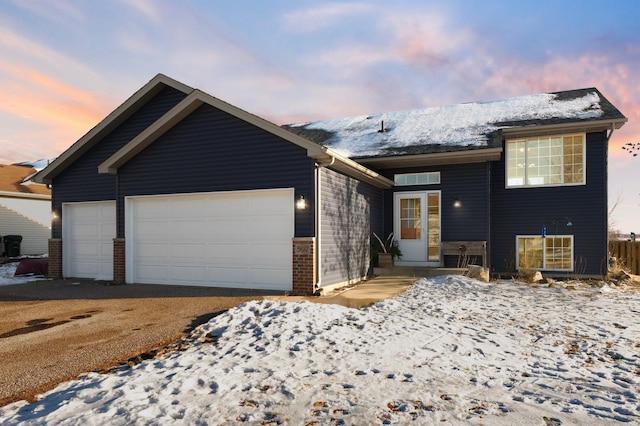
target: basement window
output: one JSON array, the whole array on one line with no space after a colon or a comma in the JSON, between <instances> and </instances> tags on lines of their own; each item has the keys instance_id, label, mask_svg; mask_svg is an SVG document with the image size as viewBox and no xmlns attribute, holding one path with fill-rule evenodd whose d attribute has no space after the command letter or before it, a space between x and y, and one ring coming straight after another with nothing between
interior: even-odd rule
<instances>
[{"instance_id":1,"label":"basement window","mask_svg":"<svg viewBox=\"0 0 640 426\"><path fill-rule=\"evenodd\" d=\"M440 184L440 171L436 172L409 173L403 174L394 174L394 181L396 186L424 185L436 184Z\"/></svg>"},{"instance_id":2,"label":"basement window","mask_svg":"<svg viewBox=\"0 0 640 426\"><path fill-rule=\"evenodd\" d=\"M557 235L544 237L538 236L516 236L517 254L517 260L518 269L530 269L554 271L573 271L573 235Z\"/></svg>"}]
</instances>

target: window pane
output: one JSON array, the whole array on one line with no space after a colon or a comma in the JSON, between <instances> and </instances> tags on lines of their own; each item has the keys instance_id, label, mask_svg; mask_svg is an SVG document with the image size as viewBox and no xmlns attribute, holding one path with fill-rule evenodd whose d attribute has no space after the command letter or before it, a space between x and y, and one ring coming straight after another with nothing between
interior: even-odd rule
<instances>
[{"instance_id":1,"label":"window pane","mask_svg":"<svg viewBox=\"0 0 640 426\"><path fill-rule=\"evenodd\" d=\"M410 199L400 199L400 230L401 232L400 239L421 240L421 202L420 198L414 198Z\"/></svg>"},{"instance_id":2,"label":"window pane","mask_svg":"<svg viewBox=\"0 0 640 426\"><path fill-rule=\"evenodd\" d=\"M399 186L417 185L436 184L440 183L440 172L425 172L421 173L414 173L398 174L394 175L394 183Z\"/></svg>"},{"instance_id":3,"label":"window pane","mask_svg":"<svg viewBox=\"0 0 640 426\"><path fill-rule=\"evenodd\" d=\"M571 255L571 237L546 237L545 262L545 269L554 270L572 270Z\"/></svg>"},{"instance_id":4,"label":"window pane","mask_svg":"<svg viewBox=\"0 0 640 426\"><path fill-rule=\"evenodd\" d=\"M516 141L509 141L507 145L507 156L508 160L507 173L507 186L520 186L524 185L525 173L525 144L524 140L518 140Z\"/></svg>"},{"instance_id":5,"label":"window pane","mask_svg":"<svg viewBox=\"0 0 640 426\"><path fill-rule=\"evenodd\" d=\"M543 239L540 237L518 237L518 268L528 268L541 269L543 266Z\"/></svg>"},{"instance_id":6,"label":"window pane","mask_svg":"<svg viewBox=\"0 0 640 426\"><path fill-rule=\"evenodd\" d=\"M571 135L567 136L545 137L508 141L506 147L507 153L506 157L507 187L524 186L558 185L567 184L584 183L584 135Z\"/></svg>"},{"instance_id":7,"label":"window pane","mask_svg":"<svg viewBox=\"0 0 640 426\"><path fill-rule=\"evenodd\" d=\"M433 261L439 260L440 229L439 206L439 194L428 194L427 202L428 204L428 260Z\"/></svg>"},{"instance_id":8,"label":"window pane","mask_svg":"<svg viewBox=\"0 0 640 426\"><path fill-rule=\"evenodd\" d=\"M582 135L576 135L572 136L564 136L564 145L563 149L564 155L564 183L583 183L584 179L583 154L583 140Z\"/></svg>"}]
</instances>

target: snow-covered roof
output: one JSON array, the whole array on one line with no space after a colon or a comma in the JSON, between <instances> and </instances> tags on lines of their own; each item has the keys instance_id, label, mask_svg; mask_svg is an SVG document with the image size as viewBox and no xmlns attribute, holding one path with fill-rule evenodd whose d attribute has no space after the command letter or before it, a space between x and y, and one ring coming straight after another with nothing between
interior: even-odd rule
<instances>
[{"instance_id":1,"label":"snow-covered roof","mask_svg":"<svg viewBox=\"0 0 640 426\"><path fill-rule=\"evenodd\" d=\"M391 112L284 126L289 130L329 147L343 155L351 158L380 157L487 148L501 145L500 130L512 127L553 124L610 119L624 119L623 115L601 95L596 88L532 95L492 101L467 103L455 105L398 112Z\"/></svg>"}]
</instances>

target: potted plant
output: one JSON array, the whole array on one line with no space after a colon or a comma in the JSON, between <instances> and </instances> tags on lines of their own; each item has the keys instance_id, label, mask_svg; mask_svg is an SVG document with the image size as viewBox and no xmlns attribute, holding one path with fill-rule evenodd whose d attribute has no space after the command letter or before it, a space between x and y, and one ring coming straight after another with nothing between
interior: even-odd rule
<instances>
[{"instance_id":1,"label":"potted plant","mask_svg":"<svg viewBox=\"0 0 640 426\"><path fill-rule=\"evenodd\" d=\"M377 257L378 263L378 267L385 268L393 266L393 259L402 257L402 255L397 242L394 238L394 234L391 232L384 242L376 233L373 233L374 239L371 246L372 257Z\"/></svg>"}]
</instances>

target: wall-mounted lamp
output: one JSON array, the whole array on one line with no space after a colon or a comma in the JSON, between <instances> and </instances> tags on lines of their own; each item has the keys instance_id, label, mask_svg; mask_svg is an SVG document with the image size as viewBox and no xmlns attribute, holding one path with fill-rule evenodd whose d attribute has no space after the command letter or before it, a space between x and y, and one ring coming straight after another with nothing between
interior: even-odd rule
<instances>
[{"instance_id":1,"label":"wall-mounted lamp","mask_svg":"<svg viewBox=\"0 0 640 426\"><path fill-rule=\"evenodd\" d=\"M295 206L297 210L303 210L307 208L307 202L304 196L305 195L299 195L299 196L295 203Z\"/></svg>"},{"instance_id":2,"label":"wall-mounted lamp","mask_svg":"<svg viewBox=\"0 0 640 426\"><path fill-rule=\"evenodd\" d=\"M461 207L461 202L459 198L457 196L454 200L453 205L456 209L457 208Z\"/></svg>"},{"instance_id":3,"label":"wall-mounted lamp","mask_svg":"<svg viewBox=\"0 0 640 426\"><path fill-rule=\"evenodd\" d=\"M59 214L56 212L58 211L52 210L51 215L52 221L55 221L59 219Z\"/></svg>"}]
</instances>

